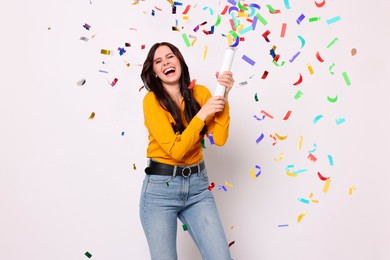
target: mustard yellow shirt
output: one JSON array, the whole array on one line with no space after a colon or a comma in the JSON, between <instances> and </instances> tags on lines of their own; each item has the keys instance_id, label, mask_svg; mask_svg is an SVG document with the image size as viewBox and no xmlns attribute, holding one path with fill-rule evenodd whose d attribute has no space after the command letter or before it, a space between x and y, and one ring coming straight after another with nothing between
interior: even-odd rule
<instances>
[{"instance_id":1,"label":"mustard yellow shirt","mask_svg":"<svg viewBox=\"0 0 390 260\"><path fill-rule=\"evenodd\" d=\"M205 136L201 136L200 133L206 123L207 127L207 137L211 132L215 145L223 146L227 140L230 121L229 108L229 103L225 104L223 111L208 117L205 122L196 116L186 125L186 128L180 135L175 133L171 125L175 122L171 114L159 104L153 92L149 91L145 96L143 101L144 123L148 131L148 137L149 143L147 149L147 157L163 163L174 165L191 165L200 162L203 158L201 139ZM207 87L200 85L195 85L193 89L194 93L194 97L200 105L202 107L212 95ZM184 100L181 107L182 113L182 118L184 118Z\"/></svg>"}]
</instances>

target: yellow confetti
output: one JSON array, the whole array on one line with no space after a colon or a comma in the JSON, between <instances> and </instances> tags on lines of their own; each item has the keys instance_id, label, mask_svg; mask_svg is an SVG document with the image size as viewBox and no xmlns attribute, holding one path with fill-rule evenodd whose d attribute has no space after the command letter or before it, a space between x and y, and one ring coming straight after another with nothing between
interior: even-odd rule
<instances>
[{"instance_id":1,"label":"yellow confetti","mask_svg":"<svg viewBox=\"0 0 390 260\"><path fill-rule=\"evenodd\" d=\"M307 64L307 65L310 75L314 74L314 72L312 66L309 64Z\"/></svg>"},{"instance_id":2,"label":"yellow confetti","mask_svg":"<svg viewBox=\"0 0 390 260\"><path fill-rule=\"evenodd\" d=\"M251 177L255 179L256 179L256 177L254 169L251 169L250 174Z\"/></svg>"},{"instance_id":3,"label":"yellow confetti","mask_svg":"<svg viewBox=\"0 0 390 260\"><path fill-rule=\"evenodd\" d=\"M300 150L302 147L303 136L300 136L299 139L298 143L297 150Z\"/></svg>"},{"instance_id":4,"label":"yellow confetti","mask_svg":"<svg viewBox=\"0 0 390 260\"><path fill-rule=\"evenodd\" d=\"M233 36L230 34L227 35L228 44L229 46L233 45Z\"/></svg>"},{"instance_id":5,"label":"yellow confetti","mask_svg":"<svg viewBox=\"0 0 390 260\"><path fill-rule=\"evenodd\" d=\"M297 219L297 221L299 224L302 219L306 214L305 212L304 212L300 214Z\"/></svg>"},{"instance_id":6,"label":"yellow confetti","mask_svg":"<svg viewBox=\"0 0 390 260\"><path fill-rule=\"evenodd\" d=\"M203 60L207 59L206 58L207 53L208 49L208 46L204 46L203 56Z\"/></svg>"},{"instance_id":7,"label":"yellow confetti","mask_svg":"<svg viewBox=\"0 0 390 260\"><path fill-rule=\"evenodd\" d=\"M354 189L355 191L357 188L353 186L352 185L349 189L349 195L352 195Z\"/></svg>"},{"instance_id":8,"label":"yellow confetti","mask_svg":"<svg viewBox=\"0 0 390 260\"><path fill-rule=\"evenodd\" d=\"M275 136L280 140L285 140L288 136L289 135L285 136L280 136L279 134L275 133Z\"/></svg>"},{"instance_id":9,"label":"yellow confetti","mask_svg":"<svg viewBox=\"0 0 390 260\"><path fill-rule=\"evenodd\" d=\"M279 159L275 157L274 159L275 163L277 161L281 161L283 159L284 155L284 153L282 152L279 157Z\"/></svg>"},{"instance_id":10,"label":"yellow confetti","mask_svg":"<svg viewBox=\"0 0 390 260\"><path fill-rule=\"evenodd\" d=\"M326 193L328 191L330 183L330 179L326 179L323 189L323 192Z\"/></svg>"},{"instance_id":11,"label":"yellow confetti","mask_svg":"<svg viewBox=\"0 0 390 260\"><path fill-rule=\"evenodd\" d=\"M286 174L291 177L296 177L299 175L292 172L287 171Z\"/></svg>"},{"instance_id":12,"label":"yellow confetti","mask_svg":"<svg viewBox=\"0 0 390 260\"><path fill-rule=\"evenodd\" d=\"M226 181L225 180L224 184L229 187L233 187L234 186L230 183Z\"/></svg>"},{"instance_id":13,"label":"yellow confetti","mask_svg":"<svg viewBox=\"0 0 390 260\"><path fill-rule=\"evenodd\" d=\"M133 169L136 170L136 166L134 162L133 165Z\"/></svg>"},{"instance_id":14,"label":"yellow confetti","mask_svg":"<svg viewBox=\"0 0 390 260\"><path fill-rule=\"evenodd\" d=\"M189 18L189 17L185 15L185 17L184 15L182 19L184 20L188 20Z\"/></svg>"},{"instance_id":15,"label":"yellow confetti","mask_svg":"<svg viewBox=\"0 0 390 260\"><path fill-rule=\"evenodd\" d=\"M90 116L89 117L90 120L94 118L95 116L95 112L92 112Z\"/></svg>"},{"instance_id":16,"label":"yellow confetti","mask_svg":"<svg viewBox=\"0 0 390 260\"><path fill-rule=\"evenodd\" d=\"M108 55L112 54L111 53L111 51L109 50L101 49L101 54Z\"/></svg>"}]
</instances>

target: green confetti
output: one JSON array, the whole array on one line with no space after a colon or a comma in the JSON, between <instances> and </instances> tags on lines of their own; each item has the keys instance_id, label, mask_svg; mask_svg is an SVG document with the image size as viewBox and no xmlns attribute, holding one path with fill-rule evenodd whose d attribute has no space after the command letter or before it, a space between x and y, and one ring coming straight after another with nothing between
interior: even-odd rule
<instances>
[{"instance_id":1,"label":"green confetti","mask_svg":"<svg viewBox=\"0 0 390 260\"><path fill-rule=\"evenodd\" d=\"M298 92L295 94L294 99L298 100L298 99L302 97L303 94L299 89Z\"/></svg>"},{"instance_id":2,"label":"green confetti","mask_svg":"<svg viewBox=\"0 0 390 260\"><path fill-rule=\"evenodd\" d=\"M200 141L201 143L202 148L205 148L203 149L207 148L205 146L205 142L203 137Z\"/></svg>"},{"instance_id":3,"label":"green confetti","mask_svg":"<svg viewBox=\"0 0 390 260\"><path fill-rule=\"evenodd\" d=\"M264 19L266 18L262 17L258 12L256 15L256 16L258 19L264 26L268 24L268 22Z\"/></svg>"},{"instance_id":4,"label":"green confetti","mask_svg":"<svg viewBox=\"0 0 390 260\"><path fill-rule=\"evenodd\" d=\"M328 101L332 103L335 103L338 99L338 95L337 95L333 98L329 96L327 98Z\"/></svg>"},{"instance_id":5,"label":"green confetti","mask_svg":"<svg viewBox=\"0 0 390 260\"><path fill-rule=\"evenodd\" d=\"M182 35L182 37L187 47L190 47L191 45L187 36L184 32Z\"/></svg>"},{"instance_id":6,"label":"green confetti","mask_svg":"<svg viewBox=\"0 0 390 260\"><path fill-rule=\"evenodd\" d=\"M266 6L271 13L276 13L276 10L269 4L266 5Z\"/></svg>"},{"instance_id":7,"label":"green confetti","mask_svg":"<svg viewBox=\"0 0 390 260\"><path fill-rule=\"evenodd\" d=\"M187 225L185 224L182 225L184 231L187 231L188 229Z\"/></svg>"},{"instance_id":8,"label":"green confetti","mask_svg":"<svg viewBox=\"0 0 390 260\"><path fill-rule=\"evenodd\" d=\"M255 97L254 97L256 102L260 101L259 100L257 94L258 93L255 93Z\"/></svg>"},{"instance_id":9,"label":"green confetti","mask_svg":"<svg viewBox=\"0 0 390 260\"><path fill-rule=\"evenodd\" d=\"M350 80L346 72L344 71L342 74L345 81L347 85L348 86L352 85L351 84Z\"/></svg>"},{"instance_id":10,"label":"green confetti","mask_svg":"<svg viewBox=\"0 0 390 260\"><path fill-rule=\"evenodd\" d=\"M329 48L333 45L335 44L335 43L338 39L336 36L332 41L332 42L328 44L327 48Z\"/></svg>"},{"instance_id":11,"label":"green confetti","mask_svg":"<svg viewBox=\"0 0 390 260\"><path fill-rule=\"evenodd\" d=\"M320 17L311 17L310 19L309 17L309 22L313 22L320 21Z\"/></svg>"},{"instance_id":12,"label":"green confetti","mask_svg":"<svg viewBox=\"0 0 390 260\"><path fill-rule=\"evenodd\" d=\"M85 257L86 255L89 259L90 258L92 257L92 253L91 255L88 251L85 253Z\"/></svg>"}]
</instances>

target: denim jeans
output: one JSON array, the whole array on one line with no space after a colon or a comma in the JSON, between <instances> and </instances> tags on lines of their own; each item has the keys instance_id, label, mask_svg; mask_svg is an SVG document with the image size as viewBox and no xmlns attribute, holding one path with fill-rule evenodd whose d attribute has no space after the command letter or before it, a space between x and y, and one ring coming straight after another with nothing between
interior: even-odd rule
<instances>
[{"instance_id":1,"label":"denim jeans","mask_svg":"<svg viewBox=\"0 0 390 260\"><path fill-rule=\"evenodd\" d=\"M177 227L177 217L187 228L189 233L196 244L204 260L231 260L228 244L225 235L218 213L212 192L208 190L209 182L206 168L200 172L196 173L192 173L189 177L175 176L151 175L146 175L142 187L140 203L140 215L141 221L147 240L151 257L152 260L178 260L176 247Z\"/></svg>"}]
</instances>

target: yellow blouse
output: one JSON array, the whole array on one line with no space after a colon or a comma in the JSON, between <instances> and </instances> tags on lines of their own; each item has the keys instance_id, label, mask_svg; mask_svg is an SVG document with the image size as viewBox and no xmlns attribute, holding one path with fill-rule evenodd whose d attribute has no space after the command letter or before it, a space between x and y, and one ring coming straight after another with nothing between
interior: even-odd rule
<instances>
[{"instance_id":1,"label":"yellow blouse","mask_svg":"<svg viewBox=\"0 0 390 260\"><path fill-rule=\"evenodd\" d=\"M202 137L200 133L205 124L201 119L196 116L186 125L186 129L180 134L176 134L170 124L175 122L171 114L159 104L153 92L149 91L145 96L143 101L144 123L149 133L148 137L149 143L147 149L147 157L163 163L174 165L190 165L199 163L203 158L201 142ZM229 109L229 105L227 102L222 111L206 118L207 132L207 137L211 133L213 137L214 144L220 146L224 145L227 139L230 121ZM202 107L212 95L206 87L201 85L195 85L193 89L195 98L200 105ZM184 100L181 107L183 121L186 122L184 118Z\"/></svg>"}]
</instances>

